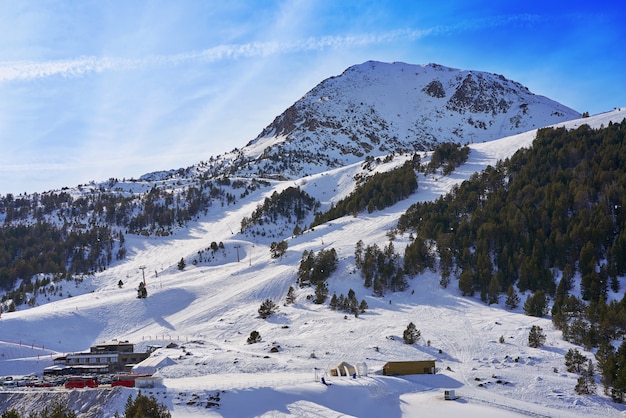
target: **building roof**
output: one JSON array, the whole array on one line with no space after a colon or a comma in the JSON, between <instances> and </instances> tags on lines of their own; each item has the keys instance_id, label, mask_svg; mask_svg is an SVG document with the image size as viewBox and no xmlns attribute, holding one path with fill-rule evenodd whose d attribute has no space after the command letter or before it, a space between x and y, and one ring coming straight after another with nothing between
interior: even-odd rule
<instances>
[{"instance_id":1,"label":"building roof","mask_svg":"<svg viewBox=\"0 0 626 418\"><path fill-rule=\"evenodd\" d=\"M126 346L130 345L130 346L134 345L128 341L123 341L114 340L110 341L96 344L93 345L93 347L103 347L114 346L118 346L122 345Z\"/></svg>"},{"instance_id":2,"label":"building roof","mask_svg":"<svg viewBox=\"0 0 626 418\"><path fill-rule=\"evenodd\" d=\"M167 366L176 364L176 362L168 356L159 355L157 356L151 356L147 358L139 363L133 366L133 372L138 373L153 373L159 369Z\"/></svg>"}]
</instances>

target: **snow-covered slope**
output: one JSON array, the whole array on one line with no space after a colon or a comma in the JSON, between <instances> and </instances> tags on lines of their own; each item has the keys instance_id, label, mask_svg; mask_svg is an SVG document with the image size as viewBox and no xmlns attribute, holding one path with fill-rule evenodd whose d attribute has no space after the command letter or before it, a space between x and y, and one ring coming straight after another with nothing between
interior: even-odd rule
<instances>
[{"instance_id":1,"label":"snow-covered slope","mask_svg":"<svg viewBox=\"0 0 626 418\"><path fill-rule=\"evenodd\" d=\"M156 355L168 355L178 363L160 370L165 387L147 391L173 410L173 416L357 416L361 417L458 415L473 416L621 416L624 407L601 395L577 396L574 389L578 375L566 373L562 357L572 345L564 341L547 318L534 318L506 310L502 304L487 306L476 299L461 297L455 283L447 289L440 288L437 274L430 272L409 280L410 290L376 298L364 286L354 262L355 243L360 238L367 244L386 245L400 215L414 202L434 199L474 173L532 143L536 130L497 140L472 144L469 161L449 176L420 176L418 192L384 211L341 218L294 237L286 237L289 247L285 256L277 260L270 257L268 236L249 237L232 230L266 197L295 183L327 206L354 189L354 177L363 170L363 164L356 163L295 180L273 182L270 188L258 189L222 211L211 211L189 227L165 238L127 238L128 257L81 284L63 283L68 298L2 315L0 322L0 375L39 373L59 354L87 349L91 344L117 338L137 343L139 349L174 342L179 347L159 350ZM328 282L330 293L345 294L353 288L357 298L366 300L370 308L356 319L307 300L313 289L294 286L302 252L333 248L338 252L339 266ZM83 416L111 416L122 409L130 391L117 390L98 396L56 390L49 393L64 397ZM385 377L378 373L386 361L436 358L438 374L434 376ZM0 406L19 405L36 408L44 402L43 389L12 389L0 393ZM328 377L328 368L341 361L368 364L369 374L356 379ZM584 123L596 127L626 118L626 111L617 111L560 124L572 128ZM538 350L527 346L528 329L537 324L547 332L547 344ZM210 261L190 262L213 240L225 245ZM280 305L280 311L266 320L260 319L256 310L267 297ZM423 336L416 345L405 345L401 335L409 322L415 323ZM145 266L149 297L137 300L135 288L142 276L141 266ZM413 154L407 152L375 167L382 171L401 164ZM463 397L458 402L443 402L443 389L454 389ZM284 306L286 292L292 284L296 289L296 304ZM410 237L396 235L393 241L396 251L402 252ZM260 344L246 344L247 336L256 329L262 337ZM324 375L333 385L327 387L314 380ZM219 391L219 408L207 407ZM176 267L181 257L188 261L183 272ZM99 405L99 415L89 415L95 403ZM122 289L117 284L121 278L126 284Z\"/></svg>"}]
</instances>

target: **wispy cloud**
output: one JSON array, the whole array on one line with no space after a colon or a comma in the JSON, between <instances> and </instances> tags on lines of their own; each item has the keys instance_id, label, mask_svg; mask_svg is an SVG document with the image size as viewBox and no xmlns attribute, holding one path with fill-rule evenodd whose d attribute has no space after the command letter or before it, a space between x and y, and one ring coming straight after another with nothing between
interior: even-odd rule
<instances>
[{"instance_id":1,"label":"wispy cloud","mask_svg":"<svg viewBox=\"0 0 626 418\"><path fill-rule=\"evenodd\" d=\"M42 62L26 61L0 62L0 82L39 79L53 76L70 77L77 77L92 73L111 71L135 70L158 67L177 66L192 62L215 62L242 58L261 57L302 52L355 47L361 47L404 40L414 40L443 32L447 32L452 28L440 26L426 29L406 29L377 33L340 36L333 36L311 37L294 41L254 42L242 44L221 45L203 50L169 55L159 55L138 59L131 59L107 57L85 56L72 59L46 61Z\"/></svg>"}]
</instances>

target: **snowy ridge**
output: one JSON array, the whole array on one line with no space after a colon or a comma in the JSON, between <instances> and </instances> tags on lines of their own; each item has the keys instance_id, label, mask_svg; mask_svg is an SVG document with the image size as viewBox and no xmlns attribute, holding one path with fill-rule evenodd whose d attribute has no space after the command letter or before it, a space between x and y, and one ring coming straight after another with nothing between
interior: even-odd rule
<instances>
[{"instance_id":1,"label":"snowy ridge","mask_svg":"<svg viewBox=\"0 0 626 418\"><path fill-rule=\"evenodd\" d=\"M420 175L418 192L384 211L341 218L294 237L285 237L290 247L284 257L272 260L269 251L270 238L237 234L237 226L266 196L295 184L327 206L354 190L354 176L363 170L362 162L288 181L272 181L271 187L257 190L221 212L213 211L172 236L155 238L127 237L128 257L81 284L64 283L72 297L2 315L0 322L0 375L40 374L56 355L88 349L90 345L115 338L133 341L138 349L175 342L178 348L160 350L178 363L160 370L166 387L148 391L167 405L175 417L200 416L359 416L451 416L512 417L524 415L560 417L621 416L625 408L602 395L581 397L574 393L577 375L565 372L563 356L572 345L564 341L547 318L536 318L505 309L503 304L487 306L477 299L461 297L455 282L447 289L440 289L438 274L430 272L409 280L410 290L376 299L365 287L354 262L355 242L361 238L367 244L386 245L400 215L414 202L433 200L473 174L531 144L536 130L497 140L472 144L469 161L449 176ZM303 251L317 251L334 247L339 257L339 267L327 282L331 293L346 294L351 289L370 306L358 319L306 300L314 289L294 286L296 272ZM112 416L115 411L122 412L129 390L88 398L57 390L81 416ZM432 376L385 377L377 373L387 361L435 358L439 374ZM313 381L341 360L367 363L370 374L356 379L328 377L331 387ZM39 408L45 400L40 389L20 389L18 401L10 389L0 393L0 406L20 404ZM595 128L625 119L626 111L617 111L557 124L571 129L585 123ZM189 261L212 240L225 243L213 261L193 264ZM540 325L548 335L546 345L538 350L527 346L528 331L532 325ZM280 311L266 320L258 318L257 308L267 297L280 305ZM413 321L423 336L413 347L402 343L402 332ZM135 288L141 277L140 266L146 266L149 298L137 300ZM376 170L387 170L413 156L408 152L376 166ZM463 398L455 403L442 401L443 389L455 389ZM284 307L285 296L290 285L296 288L296 304ZM410 237L397 235L393 241L396 251L402 252ZM250 345L245 340L253 329L262 335L262 342ZM220 389L220 408L207 408L207 401ZM98 406L101 415L90 415L89 402ZM182 272L176 267L181 257L189 262ZM116 285L121 278L126 285L121 289ZM579 348L589 359L593 355Z\"/></svg>"}]
</instances>

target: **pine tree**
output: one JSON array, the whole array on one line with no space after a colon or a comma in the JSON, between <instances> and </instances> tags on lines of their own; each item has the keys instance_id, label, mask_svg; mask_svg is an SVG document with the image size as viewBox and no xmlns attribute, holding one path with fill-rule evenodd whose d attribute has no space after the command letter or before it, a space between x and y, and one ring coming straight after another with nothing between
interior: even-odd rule
<instances>
[{"instance_id":1,"label":"pine tree","mask_svg":"<svg viewBox=\"0 0 626 418\"><path fill-rule=\"evenodd\" d=\"M326 301L328 293L328 288L325 282L323 280L317 282L315 290L315 296L314 303L317 304L322 304Z\"/></svg>"},{"instance_id":2,"label":"pine tree","mask_svg":"<svg viewBox=\"0 0 626 418\"><path fill-rule=\"evenodd\" d=\"M604 388L604 392L607 396L609 394L609 390L612 385L617 369L615 358L615 348L608 342L602 342L595 354L598 369L600 373L600 378Z\"/></svg>"},{"instance_id":3,"label":"pine tree","mask_svg":"<svg viewBox=\"0 0 626 418\"><path fill-rule=\"evenodd\" d=\"M374 280L373 287L373 291L375 295L380 297L384 296L384 285L382 279L378 277L377 276Z\"/></svg>"},{"instance_id":4,"label":"pine tree","mask_svg":"<svg viewBox=\"0 0 626 418\"><path fill-rule=\"evenodd\" d=\"M335 292L333 294L329 303L329 306L331 310L337 310L338 306L338 298Z\"/></svg>"},{"instance_id":5,"label":"pine tree","mask_svg":"<svg viewBox=\"0 0 626 418\"><path fill-rule=\"evenodd\" d=\"M270 245L270 249L271 257L274 258L281 258L287 250L288 249L288 245L287 241L283 240L284 241L276 242L272 242Z\"/></svg>"},{"instance_id":6,"label":"pine tree","mask_svg":"<svg viewBox=\"0 0 626 418\"><path fill-rule=\"evenodd\" d=\"M186 264L184 258L181 258L181 259L178 264L178 270L183 271L186 266Z\"/></svg>"},{"instance_id":7,"label":"pine tree","mask_svg":"<svg viewBox=\"0 0 626 418\"><path fill-rule=\"evenodd\" d=\"M488 293L488 303L489 305L493 304L497 304L499 301L499 295L501 290L501 286L496 274L493 274L489 284Z\"/></svg>"},{"instance_id":8,"label":"pine tree","mask_svg":"<svg viewBox=\"0 0 626 418\"><path fill-rule=\"evenodd\" d=\"M403 335L403 339L405 344L409 344L409 345L413 344L421 337L421 333L412 322L410 322L405 330L404 329Z\"/></svg>"},{"instance_id":9,"label":"pine tree","mask_svg":"<svg viewBox=\"0 0 626 418\"><path fill-rule=\"evenodd\" d=\"M368 305L365 299L362 299L359 305L359 309L360 313L365 313L366 309L368 309Z\"/></svg>"},{"instance_id":10,"label":"pine tree","mask_svg":"<svg viewBox=\"0 0 626 418\"><path fill-rule=\"evenodd\" d=\"M594 369L593 362L588 359L587 368L583 370L581 375L578 379L575 389L578 395L585 395L592 394L596 392L596 386L594 374Z\"/></svg>"},{"instance_id":11,"label":"pine tree","mask_svg":"<svg viewBox=\"0 0 626 418\"><path fill-rule=\"evenodd\" d=\"M544 290L537 290L531 295L527 298L524 304L523 308L526 315L538 317L543 317L548 311L548 302Z\"/></svg>"},{"instance_id":12,"label":"pine tree","mask_svg":"<svg viewBox=\"0 0 626 418\"><path fill-rule=\"evenodd\" d=\"M364 244L362 240L359 240L356 245L355 250L355 263L357 268L360 269L362 268L363 260L363 246Z\"/></svg>"},{"instance_id":13,"label":"pine tree","mask_svg":"<svg viewBox=\"0 0 626 418\"><path fill-rule=\"evenodd\" d=\"M537 348L544 345L546 338L542 328L536 325L533 325L529 333L528 340L528 344L530 347Z\"/></svg>"},{"instance_id":14,"label":"pine tree","mask_svg":"<svg viewBox=\"0 0 626 418\"><path fill-rule=\"evenodd\" d=\"M124 416L126 418L144 417L159 418L171 418L171 415L164 404L159 404L156 398L151 395L150 397L143 395L140 390L133 402L132 395L130 395L126 402Z\"/></svg>"},{"instance_id":15,"label":"pine tree","mask_svg":"<svg viewBox=\"0 0 626 418\"><path fill-rule=\"evenodd\" d=\"M509 285L508 289L507 290L507 297L505 302L505 306L510 310L516 309L519 305L520 301L520 299L513 286L514 285Z\"/></svg>"},{"instance_id":16,"label":"pine tree","mask_svg":"<svg viewBox=\"0 0 626 418\"><path fill-rule=\"evenodd\" d=\"M463 296L474 296L473 275L470 269L465 269L461 274L459 278L459 282L458 286L461 291Z\"/></svg>"},{"instance_id":17,"label":"pine tree","mask_svg":"<svg viewBox=\"0 0 626 418\"><path fill-rule=\"evenodd\" d=\"M569 349L565 356L565 365L568 372L573 373L580 373L583 369L584 364L587 362L587 358L576 349Z\"/></svg>"},{"instance_id":18,"label":"pine tree","mask_svg":"<svg viewBox=\"0 0 626 418\"><path fill-rule=\"evenodd\" d=\"M147 289L142 281L141 283L140 281L137 291L137 298L146 298L147 296Z\"/></svg>"},{"instance_id":19,"label":"pine tree","mask_svg":"<svg viewBox=\"0 0 626 418\"><path fill-rule=\"evenodd\" d=\"M287 293L286 300L286 304L291 304L295 303L296 298L295 293L295 289L292 287L294 286L290 286Z\"/></svg>"},{"instance_id":20,"label":"pine tree","mask_svg":"<svg viewBox=\"0 0 626 418\"><path fill-rule=\"evenodd\" d=\"M259 316L263 319L265 319L271 316L279 310L278 305L269 299L265 299L267 300L263 301L258 310Z\"/></svg>"}]
</instances>

